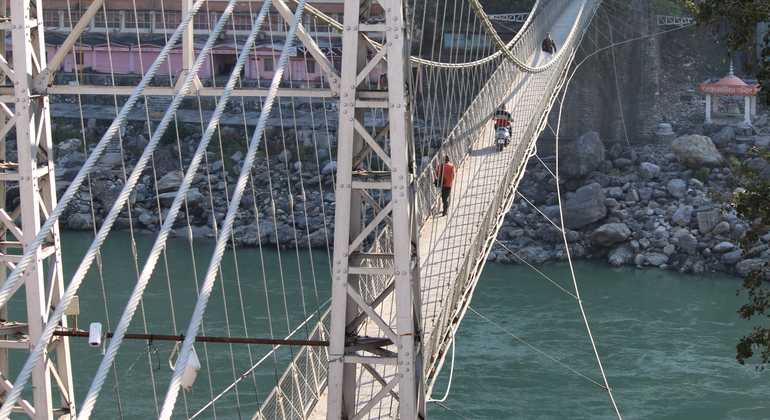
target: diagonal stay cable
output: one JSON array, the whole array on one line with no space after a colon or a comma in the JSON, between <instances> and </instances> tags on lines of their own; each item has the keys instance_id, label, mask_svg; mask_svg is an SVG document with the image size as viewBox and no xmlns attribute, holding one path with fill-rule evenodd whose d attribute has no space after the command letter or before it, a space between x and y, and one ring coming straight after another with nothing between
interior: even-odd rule
<instances>
[{"instance_id":1,"label":"diagonal stay cable","mask_svg":"<svg viewBox=\"0 0 770 420\"><path fill-rule=\"evenodd\" d=\"M469 310L481 318L510 336L544 356L553 361L572 372L605 390L610 390L606 386L592 379L546 353L527 342L486 317L470 307L467 309Z\"/></svg>"},{"instance_id":2,"label":"diagonal stay cable","mask_svg":"<svg viewBox=\"0 0 770 420\"><path fill-rule=\"evenodd\" d=\"M498 239L495 239L496 242L505 249L520 260L530 268L535 271L558 288L577 300L577 296L571 292L567 290L557 283L547 275L541 271L525 260L509 248Z\"/></svg>"},{"instance_id":3,"label":"diagonal stay cable","mask_svg":"<svg viewBox=\"0 0 770 420\"><path fill-rule=\"evenodd\" d=\"M564 225L564 220L563 207L559 205L559 215L561 227L561 231L563 243L567 252L566 253L577 301L594 354L596 360L607 391L618 418L622 420L621 414L611 388L609 386L608 380L588 319L584 304L580 296L580 292L571 255ZM556 129L555 149L557 154L555 171L557 181L559 174L559 150L560 130L564 106L560 106L558 114ZM563 104L569 88L570 77L562 92L561 104ZM556 181L556 190L558 202L562 204L561 186Z\"/></svg>"},{"instance_id":4,"label":"diagonal stay cable","mask_svg":"<svg viewBox=\"0 0 770 420\"><path fill-rule=\"evenodd\" d=\"M556 176L555 174L547 165L542 159L539 155L536 154L535 156L537 159L543 166L551 175L552 177L556 178Z\"/></svg>"},{"instance_id":5,"label":"diagonal stay cable","mask_svg":"<svg viewBox=\"0 0 770 420\"><path fill-rule=\"evenodd\" d=\"M277 92L285 70L291 48L284 48L281 53L278 66L273 77L267 97L248 150L247 156L238 179L232 200L229 204L223 227L219 234L214 252L189 324L186 337L178 358L177 367L171 379L166 395L160 417L162 419L170 419L173 413L180 387L181 380L187 365L193 345L218 273L221 260L224 254L227 243L233 232L233 226L257 153L257 149L263 136L269 115L277 96ZM302 20L302 16L307 0L301 0L297 8L284 44L286 46L291 45Z\"/></svg>"},{"instance_id":6,"label":"diagonal stay cable","mask_svg":"<svg viewBox=\"0 0 770 420\"><path fill-rule=\"evenodd\" d=\"M451 409L445 405L437 401L433 401L435 404L447 411L461 418L470 420L469 418L462 415Z\"/></svg>"},{"instance_id":7,"label":"diagonal stay cable","mask_svg":"<svg viewBox=\"0 0 770 420\"><path fill-rule=\"evenodd\" d=\"M541 210L533 203L526 197L519 192L516 193L525 201L535 210L541 215L552 225L558 229L560 233L564 233L564 229L552 220Z\"/></svg>"},{"instance_id":8,"label":"diagonal stay cable","mask_svg":"<svg viewBox=\"0 0 770 420\"><path fill-rule=\"evenodd\" d=\"M276 345L267 353L236 379L229 385L223 389L220 393L191 416L190 415L189 420L193 419L197 417L234 387L241 381L247 377L253 374L257 367L258 367L266 360L279 350L283 345ZM309 323L317 315L314 313L309 316L285 337L286 340L290 339L299 331ZM323 303L322 307L325 307L332 301L329 299Z\"/></svg>"},{"instance_id":9,"label":"diagonal stay cable","mask_svg":"<svg viewBox=\"0 0 770 420\"><path fill-rule=\"evenodd\" d=\"M0 290L0 308L6 305L12 290L27 266L36 255L47 234L77 192L80 186L126 118L129 112L160 65L204 1L197 0L158 57L110 126L72 183L28 247L21 259ZM31 375L33 369L38 362L43 360L43 354L59 322L82 282L83 273L79 280L75 279L71 282L45 327L33 350L18 375L13 388L0 409L0 418L8 417ZM105 238L129 194L150 158L154 148L159 142L160 135L154 137L146 147L129 180L125 185L111 212L105 220L99 234L81 263L81 268L90 266L98 249ZM158 131L162 132L160 125Z\"/></svg>"},{"instance_id":10,"label":"diagonal stay cable","mask_svg":"<svg viewBox=\"0 0 770 420\"><path fill-rule=\"evenodd\" d=\"M160 254L165 248L165 242L176 218L175 216L183 204L193 179L207 150L210 140L217 129L220 117L224 111L231 93L246 61L271 2L267 0L260 13L233 72L204 133L182 183L172 204L143 269L122 316L109 347L92 382L91 388L81 409L81 417L88 418L102 386L109 366L107 363L114 359L127 329L144 291L151 277ZM225 10L209 40L212 44L228 19L229 13L235 6L234 0ZM197 70L204 61L208 48L204 48L189 75L197 75Z\"/></svg>"},{"instance_id":11,"label":"diagonal stay cable","mask_svg":"<svg viewBox=\"0 0 770 420\"><path fill-rule=\"evenodd\" d=\"M69 203L75 196L83 183L120 127L126 120L130 111L138 100L143 97L143 91L149 85L158 69L165 60L191 21L197 10L201 7L205 0L196 0L189 12L174 32L168 42L159 53L156 59L121 109L119 114L105 132L101 139L93 150L77 175L60 199L55 207L41 227L39 232L30 243L16 267L10 274L0 290L0 307L4 307L7 303L10 295L21 275L34 258L41 244L45 241L48 234L61 215L67 208ZM6 410L0 410L1 413ZM149 150L149 146L145 150Z\"/></svg>"}]
</instances>

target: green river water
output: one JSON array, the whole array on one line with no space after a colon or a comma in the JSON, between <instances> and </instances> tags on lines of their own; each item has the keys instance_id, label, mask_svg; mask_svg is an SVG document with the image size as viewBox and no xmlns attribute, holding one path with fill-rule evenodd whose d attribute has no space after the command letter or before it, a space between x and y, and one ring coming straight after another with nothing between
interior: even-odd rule
<instances>
[{"instance_id":1,"label":"green river water","mask_svg":"<svg viewBox=\"0 0 770 420\"><path fill-rule=\"evenodd\" d=\"M686 276L656 269L611 268L601 263L576 263L576 275L589 324L618 407L624 419L770 419L770 372L759 372L752 366L740 366L735 360L735 343L751 326L738 318L736 311L744 299L734 294L741 281L724 275ZM487 264L470 306L488 321L469 310L457 334L453 369L450 352L431 398L442 399L452 372L450 394L442 404L428 403L429 419L617 419L608 392L517 340L512 334L592 380L603 383L577 301L529 267ZM241 324L240 294L245 308L249 336L267 336L265 300L273 309L272 325L279 331L287 329L284 306L297 311L289 316L294 326L304 316L299 307L312 308L328 300L328 259L324 253L239 249L237 253L241 277L265 278L272 291L265 294L263 281L244 281L240 290L225 288L215 294L207 311L228 314L233 325ZM123 419L147 419L156 416L145 343L140 341L127 344L117 363ZM235 350L237 362L232 362L227 344L195 349L200 353L208 351L211 364L204 366L193 393L186 393L188 418L224 386L253 363L242 347ZM111 268L104 281L113 329L136 275L129 247L124 239L108 241L103 251L104 266ZM270 389L258 386L281 373L267 369L240 387L237 398L232 392L217 404L216 419L250 418L257 407L254 388L262 400ZM174 333L170 314L164 273L157 275L144 300L149 332ZM78 402L82 401L100 358L99 350L72 340ZM104 314L103 293L93 268L80 292L82 329ZM169 271L186 274L187 286L195 284L189 248L180 240L169 243ZM90 235L65 231L63 238L66 272L71 274L90 241ZM167 361L173 344L157 342L152 357L161 402L170 372ZM186 325L195 291L183 284L172 284L178 326ZM93 419L120 418L112 373ZM566 290L574 290L567 265L557 264L538 268ZM223 315L206 319L207 334L227 333ZM139 238L139 256L151 246L150 238ZM210 254L212 245L198 240L197 251ZM244 336L243 327L230 327L232 336ZM201 279L209 260L197 261ZM215 418L211 408L195 418ZM209 391L207 368L212 374L213 390ZM291 351L284 349L279 355L287 361ZM180 408L174 418L186 416ZM144 326L131 329L140 333Z\"/></svg>"},{"instance_id":2,"label":"green river water","mask_svg":"<svg viewBox=\"0 0 770 420\"><path fill-rule=\"evenodd\" d=\"M611 388L623 419L669 419L673 420L770 419L770 372L757 372L754 366L740 366L735 359L735 343L751 327L735 313L743 300L735 293L740 284L738 279L721 275L687 276L657 269L612 268L600 263L582 262L576 265L576 275L588 320ZM429 411L433 419L473 418L478 419L609 419L618 418L606 391L542 355L470 311L466 316L457 335L455 365L450 395L443 404L454 413L432 404ZM471 305L479 314L530 344L593 380L603 383L577 302L529 268L487 264ZM567 265L539 267L543 272L566 289L572 290L572 281ZM437 386L432 398L441 399L444 387ZM450 369L445 367L442 373L446 383Z\"/></svg>"}]
</instances>

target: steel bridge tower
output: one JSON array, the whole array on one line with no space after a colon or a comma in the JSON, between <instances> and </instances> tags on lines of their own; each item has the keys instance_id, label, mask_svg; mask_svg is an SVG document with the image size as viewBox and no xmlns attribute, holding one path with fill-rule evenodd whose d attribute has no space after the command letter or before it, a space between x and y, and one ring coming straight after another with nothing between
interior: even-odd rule
<instances>
[{"instance_id":1,"label":"steel bridge tower","mask_svg":"<svg viewBox=\"0 0 770 420\"><path fill-rule=\"evenodd\" d=\"M381 0L384 20L370 20L367 15L373 1L345 1L341 81L338 89L340 118L339 129L330 347L328 419L361 418L387 394L398 400L400 419L425 418L418 241L414 194L415 165L410 104L411 96L411 68L409 58L409 34L404 3L400 0ZM0 22L1 40L10 30L13 50L7 54L4 42L0 44L0 72L4 120L0 133L0 200L0 255L7 268L0 272L0 283L16 265L57 203L48 91L54 72L66 52L104 2L96 0L82 17L60 50L48 64L45 52L42 0L1 0ZM8 305L0 309L0 399L12 390L11 380L17 372L9 372L8 354L10 350L29 352L42 333L49 315L55 310L64 292L58 225L54 224L34 259L23 272L27 317L8 311ZM21 400L14 411L23 412L33 419L74 418L76 414L68 338L56 336L32 374L32 401ZM367 300L359 288L359 280L366 276L386 277L388 286L377 296ZM366 90L364 80L378 63L386 63L388 83L384 90ZM358 393L357 374L364 369L383 387L376 395L363 396ZM377 111L387 123L373 136L365 126L365 115ZM183 37L185 69L192 62L191 29ZM382 337L362 337L362 325L368 321L379 327ZM387 224L378 240L387 245L365 250L362 244L371 243L371 235ZM362 162L373 155L384 164L382 170L363 169ZM16 156L6 151L6 136L15 128ZM373 197L386 197L387 204L381 207ZM6 195L18 185L18 198ZM189 9L190 0L183 1L183 13ZM390 299L394 302L391 309L381 303ZM367 221L367 209L374 211L374 217ZM65 319L60 327L68 327Z\"/></svg>"},{"instance_id":2,"label":"steel bridge tower","mask_svg":"<svg viewBox=\"0 0 770 420\"><path fill-rule=\"evenodd\" d=\"M0 129L0 217L0 257L5 266L0 272L0 282L4 282L30 244L57 203L49 106L49 99L44 89L35 88L35 78L46 70L46 60L43 21L43 6L41 0L1 0L0 5L0 82L3 123ZM18 372L10 372L8 359L11 351L23 352L25 360L40 336L51 313L58 305L64 290L59 232L55 224L46 234L46 241L37 251L33 262L25 266L19 285L23 283L26 305L26 318L20 311L12 312L7 305L0 310L0 398L4 398L13 388L11 381ZM76 416L68 338L56 336L47 347L42 363L37 364L32 374L32 401L21 400L12 411L25 413L32 419L74 418ZM15 150L6 146L11 130L15 130ZM6 51L6 35L10 31L13 51ZM7 193L18 189L18 197ZM65 319L61 326L67 328Z\"/></svg>"},{"instance_id":3,"label":"steel bridge tower","mask_svg":"<svg viewBox=\"0 0 770 420\"><path fill-rule=\"evenodd\" d=\"M410 103L411 71L409 56L409 34L405 6L401 0L383 0L378 2L383 9L384 19L375 21L367 18L372 1L347 0L344 7L342 61L340 94L334 249L332 272L332 305L330 339L329 385L327 420L368 418L367 413L388 393L398 400L399 413L394 415L404 420L425 418L424 384L422 368L422 330L417 229L414 195L415 165ZM382 62L387 64L387 85L384 90L367 90L362 82L375 66ZM384 277L386 286L380 294L366 299L359 284L365 277ZM377 393L365 396L358 392L357 381L364 370L383 388ZM368 112L374 117L375 112L386 115L384 127L376 127L374 135L365 128L364 119ZM383 162L383 171L373 171L360 165L367 156L375 156ZM381 337L363 337L361 325L367 321L381 330ZM371 242L377 226L389 226L373 241L387 245L362 250L362 243ZM385 206L378 205L374 197L390 199ZM394 304L380 305L391 298ZM367 208L374 214L367 220Z\"/></svg>"}]
</instances>

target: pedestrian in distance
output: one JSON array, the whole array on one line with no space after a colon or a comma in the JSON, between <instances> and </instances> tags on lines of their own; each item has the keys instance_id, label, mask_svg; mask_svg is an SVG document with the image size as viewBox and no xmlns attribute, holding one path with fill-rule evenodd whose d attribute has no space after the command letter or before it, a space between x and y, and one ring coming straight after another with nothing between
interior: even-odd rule
<instances>
[{"instance_id":1,"label":"pedestrian in distance","mask_svg":"<svg viewBox=\"0 0 770 420\"><path fill-rule=\"evenodd\" d=\"M445 155L444 162L437 167L435 175L440 180L441 186L441 195L443 207L443 216L447 215L449 204L449 199L456 173L456 167L452 164L448 155Z\"/></svg>"},{"instance_id":2,"label":"pedestrian in distance","mask_svg":"<svg viewBox=\"0 0 770 420\"><path fill-rule=\"evenodd\" d=\"M554 54L556 53L557 49L554 40L551 38L550 33L546 33L546 36L542 43L542 49L545 54L545 63L549 62Z\"/></svg>"}]
</instances>

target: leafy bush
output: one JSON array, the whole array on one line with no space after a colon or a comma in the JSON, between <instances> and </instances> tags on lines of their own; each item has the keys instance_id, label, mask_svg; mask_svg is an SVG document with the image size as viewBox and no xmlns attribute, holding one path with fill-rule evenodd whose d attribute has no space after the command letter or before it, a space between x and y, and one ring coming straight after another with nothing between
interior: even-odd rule
<instances>
[{"instance_id":1,"label":"leafy bush","mask_svg":"<svg viewBox=\"0 0 770 420\"><path fill-rule=\"evenodd\" d=\"M754 318L756 323L749 334L741 338L736 346L736 358L741 365L754 355L755 351L760 353L760 364L756 367L761 370L770 362L770 331L767 327L770 316L770 290L769 286L770 262L763 262L747 274L741 287L738 291L738 296L744 293L748 300L738 311L740 318L747 320ZM729 200L727 209L734 210L738 217L750 223L750 227L740 242L744 258L753 257L748 253L757 243L759 238L770 230L770 202L766 199L770 194L770 181L760 178L748 163L734 161L735 172L739 187ZM767 151L755 148L751 150L770 163L770 155Z\"/></svg>"},{"instance_id":2,"label":"leafy bush","mask_svg":"<svg viewBox=\"0 0 770 420\"><path fill-rule=\"evenodd\" d=\"M58 144L66 140L73 138L82 139L82 135L79 131L68 129L61 128L63 129L58 129L52 130L52 140L54 144Z\"/></svg>"},{"instance_id":3,"label":"leafy bush","mask_svg":"<svg viewBox=\"0 0 770 420\"><path fill-rule=\"evenodd\" d=\"M710 176L711 172L709 168L703 167L694 172L694 177L697 179L702 182L707 182Z\"/></svg>"},{"instance_id":4,"label":"leafy bush","mask_svg":"<svg viewBox=\"0 0 770 420\"><path fill-rule=\"evenodd\" d=\"M161 144L168 145L177 143L177 139L181 140L193 134L194 134L194 130L187 124L183 122L180 122L178 118L175 118L174 122L169 124L162 136L160 140Z\"/></svg>"},{"instance_id":5,"label":"leafy bush","mask_svg":"<svg viewBox=\"0 0 770 420\"><path fill-rule=\"evenodd\" d=\"M218 130L214 135L209 145L209 150L213 151L219 156L223 156L223 160L224 170L233 173L233 167L238 163L231 158L236 152L240 151L245 154L248 149L248 144L246 138L234 128L226 127Z\"/></svg>"}]
</instances>

